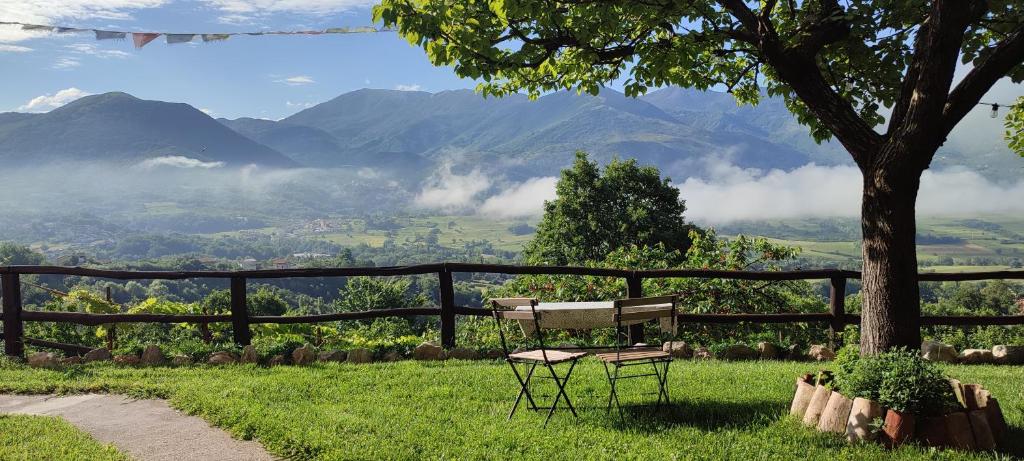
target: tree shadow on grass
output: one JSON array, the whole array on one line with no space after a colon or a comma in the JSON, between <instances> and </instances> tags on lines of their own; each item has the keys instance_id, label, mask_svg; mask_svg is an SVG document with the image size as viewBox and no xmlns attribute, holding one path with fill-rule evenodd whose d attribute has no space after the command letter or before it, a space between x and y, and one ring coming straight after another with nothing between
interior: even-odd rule
<instances>
[{"instance_id":1,"label":"tree shadow on grass","mask_svg":"<svg viewBox=\"0 0 1024 461\"><path fill-rule=\"evenodd\" d=\"M747 428L771 424L781 418L785 405L773 400L760 400L739 402L674 400L670 405L662 405L656 409L653 404L622 404L623 422L614 406L606 414L604 408L589 408L589 412L600 412L600 423L617 429L650 433L658 432L678 426L686 426L708 431L713 431L724 428Z\"/></svg>"}]
</instances>

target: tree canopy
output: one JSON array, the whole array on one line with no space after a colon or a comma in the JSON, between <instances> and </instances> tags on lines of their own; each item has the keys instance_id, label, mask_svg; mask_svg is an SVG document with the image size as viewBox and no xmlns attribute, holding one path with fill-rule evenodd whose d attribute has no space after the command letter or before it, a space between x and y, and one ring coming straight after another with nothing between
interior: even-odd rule
<instances>
[{"instance_id":1,"label":"tree canopy","mask_svg":"<svg viewBox=\"0 0 1024 461\"><path fill-rule=\"evenodd\" d=\"M662 243L669 251L678 250L682 255L690 245L689 231L694 228L684 221L685 203L679 197L679 190L671 185L668 178L662 178L658 169L651 166L639 166L635 160L613 160L602 169L582 152L578 152L573 166L563 171L556 187L557 198L545 203L545 210L534 237L524 250L525 259L531 264L580 265L602 260L616 249L630 245L651 246Z\"/></svg>"},{"instance_id":2,"label":"tree canopy","mask_svg":"<svg viewBox=\"0 0 1024 461\"><path fill-rule=\"evenodd\" d=\"M412 43L424 48L434 65L451 65L459 76L484 80L479 88L484 94L503 95L524 90L535 96L545 91L573 88L595 94L603 84L624 79L626 94L637 95L653 87L672 85L701 89L724 87L743 103L757 103L762 94L779 95L818 141L836 136L853 154L881 142L883 136L872 129L884 122L882 107L893 108L888 135L892 134L912 105L937 104L942 128L947 134L999 77L1009 76L1015 83L1024 80L1024 20L1016 0L878 1L867 0L745 1L606 0L602 1L508 0L453 2L445 0L384 0L374 10L375 19L395 28ZM912 101L915 87L949 86L957 59L973 67L950 94L949 101Z\"/></svg>"}]
</instances>

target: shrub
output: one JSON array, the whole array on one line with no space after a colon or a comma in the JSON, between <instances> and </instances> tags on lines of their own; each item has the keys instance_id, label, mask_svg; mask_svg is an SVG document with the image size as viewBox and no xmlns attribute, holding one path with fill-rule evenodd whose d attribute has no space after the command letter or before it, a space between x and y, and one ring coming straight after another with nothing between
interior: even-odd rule
<instances>
[{"instance_id":1,"label":"shrub","mask_svg":"<svg viewBox=\"0 0 1024 461\"><path fill-rule=\"evenodd\" d=\"M880 405L890 409L922 416L929 416L941 414L956 402L948 381L935 364L925 360L915 351L900 349L887 352L871 357L858 357L854 349L849 346L841 350L837 359L836 384L840 392L849 397L860 397L878 401Z\"/></svg>"}]
</instances>

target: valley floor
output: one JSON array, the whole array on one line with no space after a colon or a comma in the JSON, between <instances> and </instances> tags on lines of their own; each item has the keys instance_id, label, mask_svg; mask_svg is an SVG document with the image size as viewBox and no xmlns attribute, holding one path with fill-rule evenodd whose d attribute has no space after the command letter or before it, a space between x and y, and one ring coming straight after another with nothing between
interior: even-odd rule
<instances>
[{"instance_id":1,"label":"valley floor","mask_svg":"<svg viewBox=\"0 0 1024 461\"><path fill-rule=\"evenodd\" d=\"M505 364L491 361L401 362L367 364L319 364L308 367L257 368L252 366L160 368L119 368L105 363L61 371L39 370L0 361L0 393L73 393L100 392L168 398L172 406L201 417L243 439L257 439L276 455L297 459L692 459L1001 459L1024 456L1024 370L1020 367L952 366L946 372L965 382L981 382L999 398L1013 431L1008 454L972 454L949 451L935 452L909 445L891 453L874 444L851 446L839 437L809 431L786 415L796 376L822 367L813 363L767 362L674 361L670 378L673 406L656 414L637 404L654 400L654 384L636 380L620 391L628 410L626 424L604 410L608 387L599 362L584 360L567 388L581 414L577 421L567 412L558 412L545 430L542 415L523 411L507 422L504 418L518 387ZM21 438L48 438L49 431L21 427L40 420L2 417L0 435L15 429ZM10 443L23 443L0 436L0 453L11 453ZM31 442L34 450L45 449L45 441Z\"/></svg>"}]
</instances>

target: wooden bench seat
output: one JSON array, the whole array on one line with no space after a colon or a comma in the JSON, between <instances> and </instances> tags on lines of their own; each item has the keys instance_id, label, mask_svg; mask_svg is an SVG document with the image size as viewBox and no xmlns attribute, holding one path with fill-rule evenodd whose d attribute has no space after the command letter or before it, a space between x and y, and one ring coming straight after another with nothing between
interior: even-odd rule
<instances>
[{"instance_id":1,"label":"wooden bench seat","mask_svg":"<svg viewBox=\"0 0 1024 461\"><path fill-rule=\"evenodd\" d=\"M586 352L570 352L555 350L547 350L546 354L549 363L555 364L577 359L586 355ZM523 361L544 362L544 354L540 349L520 352L509 354L509 358L518 361Z\"/></svg>"},{"instance_id":2,"label":"wooden bench seat","mask_svg":"<svg viewBox=\"0 0 1024 461\"><path fill-rule=\"evenodd\" d=\"M620 363L634 361L659 360L670 359L670 353L655 349L636 349L634 350L624 350L618 353L614 352L600 353L595 355L598 359L608 363Z\"/></svg>"}]
</instances>

